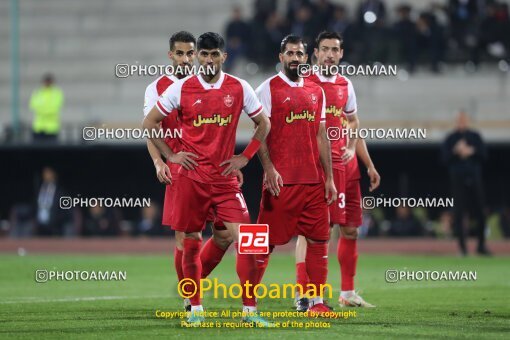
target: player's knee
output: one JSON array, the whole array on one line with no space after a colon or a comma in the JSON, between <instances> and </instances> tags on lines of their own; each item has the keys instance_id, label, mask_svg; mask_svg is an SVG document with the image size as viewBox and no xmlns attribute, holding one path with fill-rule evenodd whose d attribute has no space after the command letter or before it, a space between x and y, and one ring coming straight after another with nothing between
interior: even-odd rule
<instances>
[{"instance_id":1,"label":"player's knee","mask_svg":"<svg viewBox=\"0 0 510 340\"><path fill-rule=\"evenodd\" d=\"M202 234L198 232L194 232L192 233L187 233L185 234L185 238L193 239L197 240L201 240L202 239L201 235Z\"/></svg>"},{"instance_id":2,"label":"player's knee","mask_svg":"<svg viewBox=\"0 0 510 340\"><path fill-rule=\"evenodd\" d=\"M343 238L350 239L357 239L358 237L358 232L357 228L353 227L345 227L341 228L341 235Z\"/></svg>"},{"instance_id":3,"label":"player's knee","mask_svg":"<svg viewBox=\"0 0 510 340\"><path fill-rule=\"evenodd\" d=\"M221 248L221 249L225 249L228 248L233 241L233 239L231 235L228 231L223 231L221 232L215 232L213 235L213 239L217 246Z\"/></svg>"},{"instance_id":4,"label":"player's knee","mask_svg":"<svg viewBox=\"0 0 510 340\"><path fill-rule=\"evenodd\" d=\"M176 245L177 249L182 250L183 250L183 242L185 235L183 232L176 231L175 233L175 237Z\"/></svg>"}]
</instances>

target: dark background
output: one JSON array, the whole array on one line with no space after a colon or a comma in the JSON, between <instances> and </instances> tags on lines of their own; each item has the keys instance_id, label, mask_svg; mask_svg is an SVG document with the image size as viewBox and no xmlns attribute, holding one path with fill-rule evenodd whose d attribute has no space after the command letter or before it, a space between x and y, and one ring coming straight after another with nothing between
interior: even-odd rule
<instances>
[{"instance_id":1,"label":"dark background","mask_svg":"<svg viewBox=\"0 0 510 340\"><path fill-rule=\"evenodd\" d=\"M164 186L157 181L154 168L145 145L95 145L53 146L28 145L24 146L0 146L0 157L2 164L0 171L1 184L0 191L0 218L6 219L13 204L33 202L38 188L42 166L51 166L57 171L61 185L70 196L95 197L148 197L162 204L164 195ZM423 145L390 143L368 145L373 160L382 178L381 187L372 196L397 197L450 197L447 168L441 162L440 145L431 143ZM483 173L487 207L493 210L509 205L510 199L508 192L510 169L508 158L510 154L510 144L488 144L489 158L484 167ZM243 170L245 181L243 192L249 208L252 220L256 220L261 193L262 169L256 156ZM139 215L139 209L127 209L122 210L125 219L136 219ZM365 168L361 166L363 195L372 195L368 193L368 179L365 173ZM440 211L429 211L430 217L435 218ZM393 215L392 208L384 212L389 218ZM244 149L245 145L237 147L236 154Z\"/></svg>"}]
</instances>

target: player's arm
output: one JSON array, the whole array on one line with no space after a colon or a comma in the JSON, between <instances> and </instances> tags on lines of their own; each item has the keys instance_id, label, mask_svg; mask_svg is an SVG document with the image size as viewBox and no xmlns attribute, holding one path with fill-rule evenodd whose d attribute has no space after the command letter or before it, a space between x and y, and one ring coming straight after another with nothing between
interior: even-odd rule
<instances>
[{"instance_id":1,"label":"player's arm","mask_svg":"<svg viewBox=\"0 0 510 340\"><path fill-rule=\"evenodd\" d=\"M169 146L165 143L164 138L159 137L158 130L159 130L161 121L169 114L176 114L175 109L179 109L181 84L179 83L173 83L165 92L157 103L146 116L143 122L143 129L148 130L149 139L159 151L163 157L173 163L182 165L186 170L192 170L198 165L193 158L198 158L198 156L189 152L184 152L174 153Z\"/></svg>"},{"instance_id":2,"label":"player's arm","mask_svg":"<svg viewBox=\"0 0 510 340\"><path fill-rule=\"evenodd\" d=\"M234 155L232 158L221 163L220 166L226 165L228 164L227 168L222 172L222 175L227 176L234 171L238 170L244 167L249 161L257 152L267 136L270 130L270 123L269 119L265 113L264 113L262 108L259 108L260 112L251 118L255 125L255 131L253 136L250 142L242 153L238 155Z\"/></svg>"},{"instance_id":3,"label":"player's arm","mask_svg":"<svg viewBox=\"0 0 510 340\"><path fill-rule=\"evenodd\" d=\"M239 155L234 155L232 158L221 163L220 166L226 165L228 164L227 168L222 172L222 175L226 176L236 170L242 169L257 152L261 144L266 138L270 130L270 122L268 116L264 111L264 107L260 102L252 87L247 82L243 80L241 84L243 88L243 110L252 120L255 124L255 132L250 142L244 151Z\"/></svg>"},{"instance_id":4,"label":"player's arm","mask_svg":"<svg viewBox=\"0 0 510 340\"><path fill-rule=\"evenodd\" d=\"M319 153L320 161L326 177L325 182L325 198L328 204L329 205L337 199L337 191L334 183L333 176L332 164L331 147L329 139L327 138L326 127L325 98L324 91L322 91L322 100L320 104L321 109L320 122L318 131L317 136L317 142Z\"/></svg>"},{"instance_id":5,"label":"player's arm","mask_svg":"<svg viewBox=\"0 0 510 340\"><path fill-rule=\"evenodd\" d=\"M327 201L328 206L337 199L337 191L334 182L333 177L332 162L330 141L327 137L325 122L321 122L319 128L317 136L317 140L319 152L320 161L324 171L326 179L325 180L325 198Z\"/></svg>"},{"instance_id":6,"label":"player's arm","mask_svg":"<svg viewBox=\"0 0 510 340\"><path fill-rule=\"evenodd\" d=\"M356 145L356 155L360 158L367 169L367 173L369 177L370 181L370 185L369 190L371 192L379 187L380 183L380 176L375 167L372 161L367 148L366 143L364 139L360 139Z\"/></svg>"},{"instance_id":7,"label":"player's arm","mask_svg":"<svg viewBox=\"0 0 510 340\"><path fill-rule=\"evenodd\" d=\"M348 80L348 98L344 110L344 112L347 118L350 132L348 142L346 146L341 149L345 151L341 157L343 164L349 163L356 154L357 135L357 131L360 125L358 117L356 113L357 111L357 104L356 97L352 83Z\"/></svg>"},{"instance_id":8,"label":"player's arm","mask_svg":"<svg viewBox=\"0 0 510 340\"><path fill-rule=\"evenodd\" d=\"M148 151L155 167L158 180L162 183L171 184L171 176L170 171L168 167L163 160L159 151L155 145L149 140L147 140L147 145ZM159 98L155 83L152 83L146 88L144 102L143 112L145 116L150 112L151 108L155 105Z\"/></svg>"},{"instance_id":9,"label":"player's arm","mask_svg":"<svg viewBox=\"0 0 510 340\"><path fill-rule=\"evenodd\" d=\"M172 184L171 177L170 169L169 168L162 158L160 153L158 149L151 141L152 140L147 140L147 147L152 160L155 167L158 180L162 183L167 184Z\"/></svg>"},{"instance_id":10,"label":"player's arm","mask_svg":"<svg viewBox=\"0 0 510 340\"><path fill-rule=\"evenodd\" d=\"M283 179L274 166L273 162L271 161L269 149L266 142L263 141L257 153L264 170L264 174L263 183L266 189L274 196L278 196L280 192L280 187L283 187ZM255 92L259 100L265 111L266 115L270 118L272 113L272 105L270 83L267 79L257 88Z\"/></svg>"}]
</instances>

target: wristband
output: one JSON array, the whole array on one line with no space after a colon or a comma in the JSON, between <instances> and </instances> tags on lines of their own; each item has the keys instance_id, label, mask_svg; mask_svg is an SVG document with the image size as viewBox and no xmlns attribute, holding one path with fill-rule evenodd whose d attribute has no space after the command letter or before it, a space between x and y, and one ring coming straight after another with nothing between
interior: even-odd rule
<instances>
[{"instance_id":1,"label":"wristband","mask_svg":"<svg viewBox=\"0 0 510 340\"><path fill-rule=\"evenodd\" d=\"M250 142L246 148L242 153L242 155L246 157L249 160L255 155L259 148L261 144L261 143L259 140L252 138Z\"/></svg>"}]
</instances>

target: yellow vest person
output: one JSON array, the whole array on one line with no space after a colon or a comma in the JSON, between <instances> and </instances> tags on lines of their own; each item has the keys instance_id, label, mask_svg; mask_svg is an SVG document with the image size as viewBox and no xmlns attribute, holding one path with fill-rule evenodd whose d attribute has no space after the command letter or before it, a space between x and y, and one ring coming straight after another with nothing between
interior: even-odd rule
<instances>
[{"instance_id":1,"label":"yellow vest person","mask_svg":"<svg viewBox=\"0 0 510 340\"><path fill-rule=\"evenodd\" d=\"M54 80L52 75L45 75L43 79L43 86L35 91L30 98L30 108L34 113L33 127L34 139L56 139L57 136L60 130L60 113L64 100L63 93L60 88L54 86Z\"/></svg>"}]
</instances>

